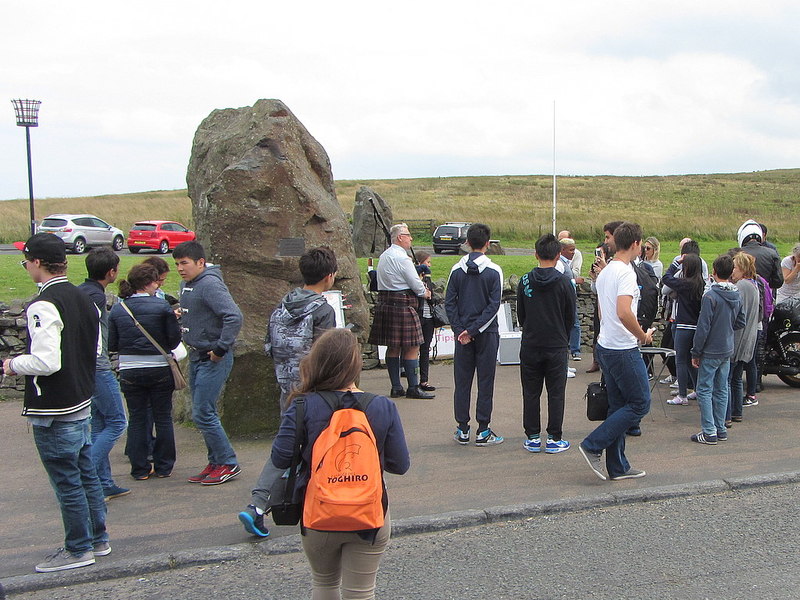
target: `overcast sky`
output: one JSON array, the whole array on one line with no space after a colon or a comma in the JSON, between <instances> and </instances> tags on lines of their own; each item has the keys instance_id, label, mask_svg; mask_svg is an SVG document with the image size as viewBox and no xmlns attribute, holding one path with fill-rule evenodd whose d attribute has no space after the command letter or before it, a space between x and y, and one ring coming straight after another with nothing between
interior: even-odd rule
<instances>
[{"instance_id":1,"label":"overcast sky","mask_svg":"<svg viewBox=\"0 0 800 600\"><path fill-rule=\"evenodd\" d=\"M487 1L326 2L215 1L68 2L47 0L25 3L0 0L0 97L7 104L0 111L0 199L28 197L24 129L16 127L11 98L41 99L40 127L31 130L35 196L88 195L183 188L194 130L213 109L251 105L262 97L284 101L329 153L336 179L552 173L555 104L556 170L560 175L607 174L630 175L727 172L800 167L800 35L800 4L795 1L671 0L531 2Z\"/></svg>"}]
</instances>

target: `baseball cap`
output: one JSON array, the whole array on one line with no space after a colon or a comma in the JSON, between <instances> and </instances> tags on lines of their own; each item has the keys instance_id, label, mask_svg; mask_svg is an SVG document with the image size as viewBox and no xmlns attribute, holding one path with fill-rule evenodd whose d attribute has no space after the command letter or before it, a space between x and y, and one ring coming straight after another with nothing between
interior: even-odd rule
<instances>
[{"instance_id":1,"label":"baseball cap","mask_svg":"<svg viewBox=\"0 0 800 600\"><path fill-rule=\"evenodd\" d=\"M25 242L14 242L14 246L32 259L39 259L47 263L61 263L66 262L66 248L64 242L57 236L47 233L39 233L32 236Z\"/></svg>"},{"instance_id":2,"label":"baseball cap","mask_svg":"<svg viewBox=\"0 0 800 600\"><path fill-rule=\"evenodd\" d=\"M757 238L758 242L761 243L763 239L763 231L758 223L753 220L748 220L741 225L737 234L737 240L740 248L746 240L752 236Z\"/></svg>"}]
</instances>

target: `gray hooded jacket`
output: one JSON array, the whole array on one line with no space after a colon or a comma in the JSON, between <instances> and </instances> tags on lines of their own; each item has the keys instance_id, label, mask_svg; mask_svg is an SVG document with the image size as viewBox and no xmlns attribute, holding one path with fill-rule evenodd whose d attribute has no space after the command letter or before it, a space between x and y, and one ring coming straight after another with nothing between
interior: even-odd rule
<instances>
[{"instance_id":1,"label":"gray hooded jacket","mask_svg":"<svg viewBox=\"0 0 800 600\"><path fill-rule=\"evenodd\" d=\"M207 352L213 350L217 356L223 356L232 349L242 325L242 313L236 304L223 280L218 266L208 266L193 280L181 284L180 292L181 320L183 339L191 347L190 360L205 359Z\"/></svg>"},{"instance_id":2,"label":"gray hooded jacket","mask_svg":"<svg viewBox=\"0 0 800 600\"><path fill-rule=\"evenodd\" d=\"M729 282L719 282L712 285L702 298L701 309L694 338L694 343L691 353L693 358L724 359L730 359L734 352L734 331L742 328L747 324L739 292L735 285Z\"/></svg>"}]
</instances>

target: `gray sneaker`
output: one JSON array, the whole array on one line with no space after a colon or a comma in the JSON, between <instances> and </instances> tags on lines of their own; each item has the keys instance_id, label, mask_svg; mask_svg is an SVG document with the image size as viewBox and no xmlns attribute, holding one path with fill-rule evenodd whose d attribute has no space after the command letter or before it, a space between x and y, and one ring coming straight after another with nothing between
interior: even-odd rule
<instances>
[{"instance_id":1,"label":"gray sneaker","mask_svg":"<svg viewBox=\"0 0 800 600\"><path fill-rule=\"evenodd\" d=\"M480 447L485 446L492 445L496 445L500 444L504 442L504 438L501 436L494 433L490 428L484 431L477 433L475 440L475 445Z\"/></svg>"},{"instance_id":2,"label":"gray sneaker","mask_svg":"<svg viewBox=\"0 0 800 600\"><path fill-rule=\"evenodd\" d=\"M469 428L465 431L457 427L457 428L454 434L454 440L461 445L465 445L469 444L470 438L470 432Z\"/></svg>"},{"instance_id":3,"label":"gray sneaker","mask_svg":"<svg viewBox=\"0 0 800 600\"><path fill-rule=\"evenodd\" d=\"M48 556L44 562L36 565L35 570L38 572L52 572L82 567L94 564L95 560L94 555L92 551L87 551L83 553L74 554L63 548L59 548L53 555Z\"/></svg>"},{"instance_id":4,"label":"gray sneaker","mask_svg":"<svg viewBox=\"0 0 800 600\"><path fill-rule=\"evenodd\" d=\"M106 541L107 542L100 542L93 544L93 552L94 556L108 556L111 552L111 548L110 543Z\"/></svg>"},{"instance_id":5,"label":"gray sneaker","mask_svg":"<svg viewBox=\"0 0 800 600\"><path fill-rule=\"evenodd\" d=\"M584 448L582 442L579 445L579 451L585 459L587 463L596 475L602 480L607 480L607 476L605 472L605 466L602 457L602 453L596 454L588 451Z\"/></svg>"},{"instance_id":6,"label":"gray sneaker","mask_svg":"<svg viewBox=\"0 0 800 600\"><path fill-rule=\"evenodd\" d=\"M621 480L639 478L644 477L647 473L643 470L638 470L633 468L629 468L629 470L623 474L617 476L611 477L611 480Z\"/></svg>"}]
</instances>

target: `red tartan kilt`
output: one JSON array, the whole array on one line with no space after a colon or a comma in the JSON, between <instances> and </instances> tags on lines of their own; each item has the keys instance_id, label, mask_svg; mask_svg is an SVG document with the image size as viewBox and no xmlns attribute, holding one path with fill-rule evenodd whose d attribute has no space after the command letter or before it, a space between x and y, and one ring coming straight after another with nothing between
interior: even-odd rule
<instances>
[{"instance_id":1,"label":"red tartan kilt","mask_svg":"<svg viewBox=\"0 0 800 600\"><path fill-rule=\"evenodd\" d=\"M370 344L392 347L410 347L422 345L424 339L417 310L419 303L419 297L410 293L381 291L374 312L374 316L369 338Z\"/></svg>"}]
</instances>

